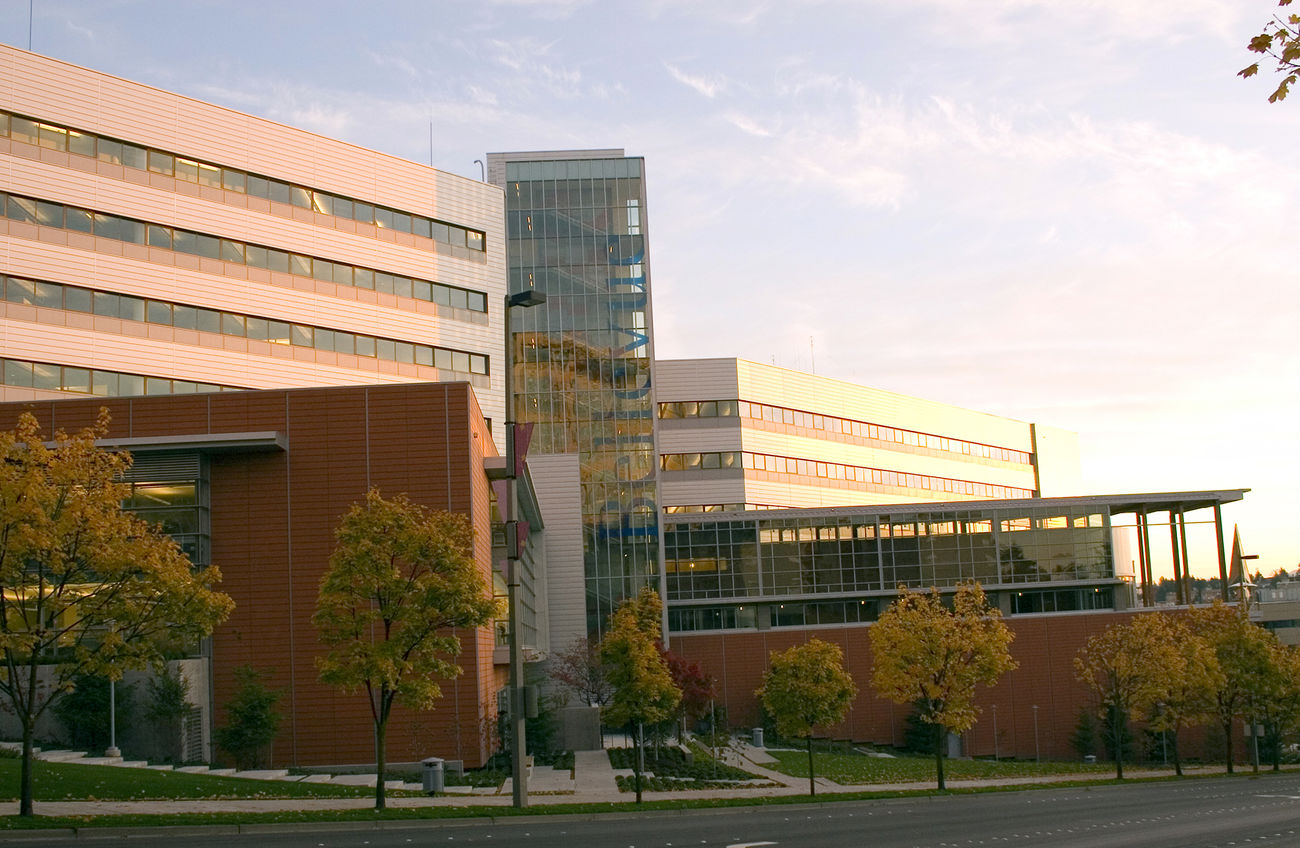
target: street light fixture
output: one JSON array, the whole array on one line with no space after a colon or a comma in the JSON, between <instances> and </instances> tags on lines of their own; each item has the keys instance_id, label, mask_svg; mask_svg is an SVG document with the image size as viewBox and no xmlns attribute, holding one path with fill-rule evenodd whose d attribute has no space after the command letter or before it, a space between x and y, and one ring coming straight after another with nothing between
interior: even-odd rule
<instances>
[{"instance_id":1,"label":"street light fixture","mask_svg":"<svg viewBox=\"0 0 1300 848\"><path fill-rule=\"evenodd\" d=\"M512 768L512 801L515 808L528 807L527 774L525 766L525 749L526 745L524 679L518 601L520 542L518 529L517 454L513 390L513 336L511 315L513 307L530 307L545 303L546 294L531 288L504 297L505 372L506 502L502 511L506 526L508 608L509 692L509 715Z\"/></svg>"}]
</instances>

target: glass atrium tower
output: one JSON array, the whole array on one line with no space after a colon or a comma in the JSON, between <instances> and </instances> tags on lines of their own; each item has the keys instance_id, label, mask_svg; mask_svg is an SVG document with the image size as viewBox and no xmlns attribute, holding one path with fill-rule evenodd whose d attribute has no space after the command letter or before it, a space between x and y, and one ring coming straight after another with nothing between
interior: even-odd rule
<instances>
[{"instance_id":1,"label":"glass atrium tower","mask_svg":"<svg viewBox=\"0 0 1300 848\"><path fill-rule=\"evenodd\" d=\"M617 603L646 585L660 589L660 529L655 446L650 287L645 224L644 160L616 150L488 154L488 181L505 188L510 294L533 288L546 294L545 304L517 310L512 319L513 402L517 421L535 423L529 453L578 453L580 467L587 632L598 635Z\"/></svg>"}]
</instances>

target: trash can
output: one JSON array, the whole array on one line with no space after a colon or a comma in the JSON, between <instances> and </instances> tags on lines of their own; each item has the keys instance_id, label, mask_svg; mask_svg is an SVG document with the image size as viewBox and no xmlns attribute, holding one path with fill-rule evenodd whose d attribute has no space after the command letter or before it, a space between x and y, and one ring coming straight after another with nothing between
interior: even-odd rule
<instances>
[{"instance_id":1,"label":"trash can","mask_svg":"<svg viewBox=\"0 0 1300 848\"><path fill-rule=\"evenodd\" d=\"M764 729L761 727L755 727L752 732L752 746L761 748L764 747Z\"/></svg>"},{"instance_id":2,"label":"trash can","mask_svg":"<svg viewBox=\"0 0 1300 848\"><path fill-rule=\"evenodd\" d=\"M422 786L424 792L431 795L443 792L445 788L444 759L431 757L422 760Z\"/></svg>"}]
</instances>

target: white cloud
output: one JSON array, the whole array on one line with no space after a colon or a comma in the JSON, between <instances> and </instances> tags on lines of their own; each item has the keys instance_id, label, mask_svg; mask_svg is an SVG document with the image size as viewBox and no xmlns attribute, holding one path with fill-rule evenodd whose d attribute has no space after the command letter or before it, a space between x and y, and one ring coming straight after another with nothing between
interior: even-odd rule
<instances>
[{"instance_id":1,"label":"white cloud","mask_svg":"<svg viewBox=\"0 0 1300 848\"><path fill-rule=\"evenodd\" d=\"M725 77L718 76L690 75L670 63L664 62L664 66L675 80L707 98L712 99L725 90L727 85Z\"/></svg>"},{"instance_id":2,"label":"white cloud","mask_svg":"<svg viewBox=\"0 0 1300 848\"><path fill-rule=\"evenodd\" d=\"M756 121L744 114L734 111L728 111L723 117L730 123L749 135L764 138L772 136L772 132L761 125Z\"/></svg>"}]
</instances>

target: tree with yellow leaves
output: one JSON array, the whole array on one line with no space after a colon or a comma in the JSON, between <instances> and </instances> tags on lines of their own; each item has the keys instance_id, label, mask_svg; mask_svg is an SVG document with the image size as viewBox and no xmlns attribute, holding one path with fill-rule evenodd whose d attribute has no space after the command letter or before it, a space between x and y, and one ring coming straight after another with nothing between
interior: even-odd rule
<instances>
[{"instance_id":1,"label":"tree with yellow leaves","mask_svg":"<svg viewBox=\"0 0 1300 848\"><path fill-rule=\"evenodd\" d=\"M1191 610L1192 627L1214 649L1223 677L1214 697L1214 713L1224 733L1226 770L1231 774L1234 769L1233 742L1233 726L1238 717L1253 725L1259 717L1258 711L1277 683L1279 671L1275 663L1274 647L1277 641L1273 634L1250 621L1246 611L1239 607L1216 602L1212 607Z\"/></svg>"},{"instance_id":2,"label":"tree with yellow leaves","mask_svg":"<svg viewBox=\"0 0 1300 848\"><path fill-rule=\"evenodd\" d=\"M637 597L624 600L609 618L609 627L600 644L599 655L606 668L606 679L612 687L612 696L602 710L602 717L611 725L628 727L633 739L634 782L637 804L642 801L642 780L641 769L644 726L663 722L673 715L681 696L659 647L661 631L661 604L658 594L649 588L643 588Z\"/></svg>"},{"instance_id":3,"label":"tree with yellow leaves","mask_svg":"<svg viewBox=\"0 0 1300 848\"><path fill-rule=\"evenodd\" d=\"M377 770L375 809L385 809L385 735L394 702L419 710L430 710L441 694L437 679L452 679L463 671L455 662L461 644L450 628L487 625L500 611L472 554L473 531L465 516L414 504L404 494L387 500L374 488L344 515L335 533L336 545L320 587L313 623L329 652L316 658L322 681L347 691L366 690L374 727Z\"/></svg>"},{"instance_id":4,"label":"tree with yellow leaves","mask_svg":"<svg viewBox=\"0 0 1300 848\"><path fill-rule=\"evenodd\" d=\"M762 685L755 693L775 720L777 731L787 738L807 738L810 795L816 796L812 736L815 727L835 724L842 721L858 691L851 677L843 668L843 654L840 647L814 638L805 644L792 647L783 652L772 652Z\"/></svg>"},{"instance_id":5,"label":"tree with yellow leaves","mask_svg":"<svg viewBox=\"0 0 1300 848\"><path fill-rule=\"evenodd\" d=\"M1300 74L1300 15L1293 13L1278 13L1264 26L1262 31L1251 39L1247 46L1250 51L1270 58L1276 62L1275 71L1282 75L1282 79L1268 98L1271 103L1284 99ZM1238 72L1238 76L1248 78L1259 73L1259 62L1255 62ZM1292 0L1278 0L1278 9L1292 5Z\"/></svg>"},{"instance_id":6,"label":"tree with yellow leaves","mask_svg":"<svg viewBox=\"0 0 1300 848\"><path fill-rule=\"evenodd\" d=\"M1177 775L1183 775L1179 744L1179 731L1184 728L1204 724L1214 716L1215 694L1223 684L1223 674L1212 646L1195 632L1186 617L1157 613L1142 617L1149 632L1146 636L1172 646L1172 653L1162 653L1167 664L1163 669L1164 685L1157 701L1137 705L1148 713L1150 729L1171 735L1174 766Z\"/></svg>"},{"instance_id":7,"label":"tree with yellow leaves","mask_svg":"<svg viewBox=\"0 0 1300 848\"><path fill-rule=\"evenodd\" d=\"M1170 670L1178 667L1180 655L1171 641L1169 625L1163 615L1151 613L1136 616L1127 624L1116 624L1090 638L1074 659L1076 678L1090 688L1098 699L1098 715L1109 720L1105 731L1110 734L1114 753L1117 779L1123 779L1123 735L1125 721L1145 717L1155 704L1164 702L1170 695Z\"/></svg>"},{"instance_id":8,"label":"tree with yellow leaves","mask_svg":"<svg viewBox=\"0 0 1300 848\"><path fill-rule=\"evenodd\" d=\"M946 733L962 733L974 725L980 711L974 702L976 685L992 686L1004 673L1017 667L1008 648L1014 637L1001 618L999 609L990 606L980 585L973 583L959 586L948 609L936 588L926 592L911 592L900 584L898 597L869 631L874 660L873 685L880 696L899 704L916 704L920 721L933 726L937 785L941 791L946 788L943 765Z\"/></svg>"},{"instance_id":9,"label":"tree with yellow leaves","mask_svg":"<svg viewBox=\"0 0 1300 848\"><path fill-rule=\"evenodd\" d=\"M23 413L15 431L0 433L0 660L0 695L23 728L19 815L33 816L33 735L37 720L84 676L120 679L124 670L162 664L166 651L193 646L227 617L234 603L212 587L221 579L216 567L196 570L174 542L156 526L120 508L130 491L120 480L132 462L128 454L99 450L94 443L108 433L109 413L102 409L95 425L71 436L59 430L49 447L34 416Z\"/></svg>"}]
</instances>

